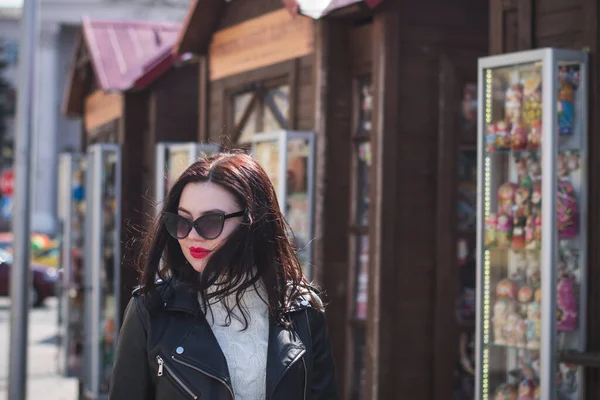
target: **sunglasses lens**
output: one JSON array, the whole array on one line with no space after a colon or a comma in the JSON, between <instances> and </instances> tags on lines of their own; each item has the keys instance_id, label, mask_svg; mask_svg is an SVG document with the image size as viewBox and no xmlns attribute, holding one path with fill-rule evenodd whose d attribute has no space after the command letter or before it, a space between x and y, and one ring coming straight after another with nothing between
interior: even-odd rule
<instances>
[{"instance_id":1,"label":"sunglasses lens","mask_svg":"<svg viewBox=\"0 0 600 400\"><path fill-rule=\"evenodd\" d=\"M221 233L223 228L224 222L224 216L221 214L210 214L204 216L197 222L196 227L200 236L202 236L207 239L214 239L218 237Z\"/></svg>"},{"instance_id":2,"label":"sunglasses lens","mask_svg":"<svg viewBox=\"0 0 600 400\"><path fill-rule=\"evenodd\" d=\"M178 239L182 239L186 237L189 233L191 229L191 225L187 219L181 216L175 214L165 213L163 217L164 223L166 228L170 235Z\"/></svg>"}]
</instances>

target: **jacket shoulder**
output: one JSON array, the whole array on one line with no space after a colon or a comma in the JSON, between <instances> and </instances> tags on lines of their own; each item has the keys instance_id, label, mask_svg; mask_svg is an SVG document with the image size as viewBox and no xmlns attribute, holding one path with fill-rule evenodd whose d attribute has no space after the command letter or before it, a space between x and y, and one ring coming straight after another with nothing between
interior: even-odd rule
<instances>
[{"instance_id":1,"label":"jacket shoulder","mask_svg":"<svg viewBox=\"0 0 600 400\"><path fill-rule=\"evenodd\" d=\"M301 289L297 295L290 299L289 306L289 312L295 312L300 311L311 308L321 312L324 308L324 304L321 298L321 294L316 288L312 287L306 287Z\"/></svg>"}]
</instances>

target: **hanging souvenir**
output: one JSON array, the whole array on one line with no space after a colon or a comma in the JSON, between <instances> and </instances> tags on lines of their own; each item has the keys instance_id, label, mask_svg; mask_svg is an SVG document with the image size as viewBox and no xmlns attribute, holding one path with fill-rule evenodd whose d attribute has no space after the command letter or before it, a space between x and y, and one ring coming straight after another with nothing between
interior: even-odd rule
<instances>
[{"instance_id":1,"label":"hanging souvenir","mask_svg":"<svg viewBox=\"0 0 600 400\"><path fill-rule=\"evenodd\" d=\"M528 125L533 125L534 121L539 121L542 117L542 78L539 70L535 70L524 83L523 88L523 121Z\"/></svg>"},{"instance_id":2,"label":"hanging souvenir","mask_svg":"<svg viewBox=\"0 0 600 400\"><path fill-rule=\"evenodd\" d=\"M491 213L487 218L485 224L485 247L492 247L497 245L496 234L497 222L496 213Z\"/></svg>"},{"instance_id":3,"label":"hanging souvenir","mask_svg":"<svg viewBox=\"0 0 600 400\"><path fill-rule=\"evenodd\" d=\"M518 151L527 149L528 143L528 133L527 128L522 122L517 122L512 125L511 132L511 146L513 151Z\"/></svg>"},{"instance_id":4,"label":"hanging souvenir","mask_svg":"<svg viewBox=\"0 0 600 400\"><path fill-rule=\"evenodd\" d=\"M505 121L500 121L495 124L495 146L497 150L511 150L511 144L509 126Z\"/></svg>"},{"instance_id":5,"label":"hanging souvenir","mask_svg":"<svg viewBox=\"0 0 600 400\"><path fill-rule=\"evenodd\" d=\"M577 289L575 280L571 273L563 273L558 282L557 287L557 331L570 332L577 330L578 304Z\"/></svg>"},{"instance_id":6,"label":"hanging souvenir","mask_svg":"<svg viewBox=\"0 0 600 400\"><path fill-rule=\"evenodd\" d=\"M573 238L577 236L578 232L578 210L575 190L569 181L561 180L558 184L557 213L557 221L559 237L560 239Z\"/></svg>"},{"instance_id":7,"label":"hanging souvenir","mask_svg":"<svg viewBox=\"0 0 600 400\"><path fill-rule=\"evenodd\" d=\"M499 214L497 221L496 235L497 245L500 248L510 248L512 244L512 218L510 218L508 214Z\"/></svg>"},{"instance_id":8,"label":"hanging souvenir","mask_svg":"<svg viewBox=\"0 0 600 400\"><path fill-rule=\"evenodd\" d=\"M559 73L558 94L558 115L559 135L573 135L573 126L575 115L575 104L574 106L575 89L569 69L566 66L561 68Z\"/></svg>"},{"instance_id":9,"label":"hanging souvenir","mask_svg":"<svg viewBox=\"0 0 600 400\"><path fill-rule=\"evenodd\" d=\"M527 307L526 332L527 348L535 350L539 349L540 345L541 321L541 289L537 289L534 294L533 301L530 302Z\"/></svg>"},{"instance_id":10,"label":"hanging souvenir","mask_svg":"<svg viewBox=\"0 0 600 400\"><path fill-rule=\"evenodd\" d=\"M507 182L501 186L498 190L498 207L499 213L511 214L515 199L515 192L517 187L518 186L510 182Z\"/></svg>"},{"instance_id":11,"label":"hanging souvenir","mask_svg":"<svg viewBox=\"0 0 600 400\"><path fill-rule=\"evenodd\" d=\"M539 150L541 146L542 130L542 125L540 120L532 122L530 130L528 135L527 142L527 148L530 150Z\"/></svg>"}]
</instances>

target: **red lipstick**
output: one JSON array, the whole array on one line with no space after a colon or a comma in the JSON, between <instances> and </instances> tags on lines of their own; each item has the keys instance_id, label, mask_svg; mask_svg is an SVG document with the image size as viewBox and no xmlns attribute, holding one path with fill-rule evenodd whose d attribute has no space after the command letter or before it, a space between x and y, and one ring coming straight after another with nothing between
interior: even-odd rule
<instances>
[{"instance_id":1,"label":"red lipstick","mask_svg":"<svg viewBox=\"0 0 600 400\"><path fill-rule=\"evenodd\" d=\"M196 259L202 259L209 255L212 251L212 250L207 249L199 247L191 247L189 248L191 256Z\"/></svg>"}]
</instances>

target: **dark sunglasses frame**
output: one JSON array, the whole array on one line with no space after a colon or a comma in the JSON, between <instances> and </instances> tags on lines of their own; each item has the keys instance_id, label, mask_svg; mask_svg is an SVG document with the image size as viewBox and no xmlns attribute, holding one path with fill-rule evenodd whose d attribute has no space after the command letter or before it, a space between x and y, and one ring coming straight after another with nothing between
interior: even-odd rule
<instances>
[{"instance_id":1,"label":"dark sunglasses frame","mask_svg":"<svg viewBox=\"0 0 600 400\"><path fill-rule=\"evenodd\" d=\"M193 221L181 215L168 212L164 212L162 215L163 223L169 234L176 239L181 240L186 238L190 233L192 229L195 229L199 236L207 240L213 240L219 237L223 230L225 221L228 219L243 216L247 211L240 211L228 214L220 213L211 213L203 215ZM217 216L221 217L221 225L218 234L213 237L208 237L204 235L199 227L202 220L208 217L213 217ZM168 218L172 218L185 223L187 226L187 233L183 236L179 237L170 230L167 223ZM180 224L178 223L175 228ZM176 234L177 229L175 229Z\"/></svg>"}]
</instances>

